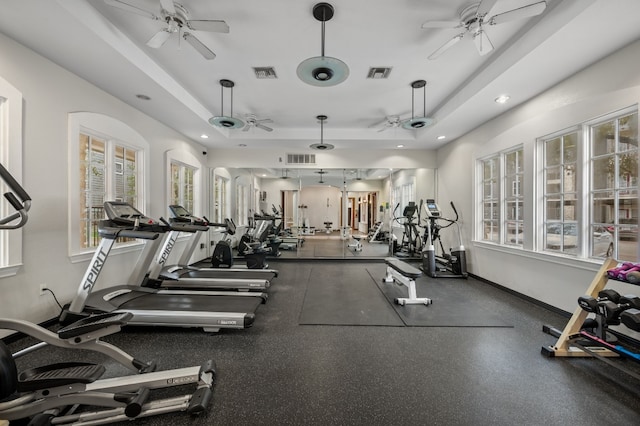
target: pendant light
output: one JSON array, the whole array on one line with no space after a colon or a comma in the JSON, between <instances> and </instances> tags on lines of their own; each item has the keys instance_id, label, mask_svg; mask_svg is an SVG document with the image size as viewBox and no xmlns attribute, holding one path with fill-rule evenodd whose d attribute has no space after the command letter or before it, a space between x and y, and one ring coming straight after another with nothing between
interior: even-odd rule
<instances>
[{"instance_id":1,"label":"pendant light","mask_svg":"<svg viewBox=\"0 0 640 426\"><path fill-rule=\"evenodd\" d=\"M427 127L432 125L435 123L435 119L426 117L426 80L418 80L411 83L412 91L412 118L404 121L401 126L406 129L419 129ZM414 117L414 106L415 100L414 98L415 90L423 87L423 117Z\"/></svg>"},{"instance_id":2,"label":"pendant light","mask_svg":"<svg viewBox=\"0 0 640 426\"><path fill-rule=\"evenodd\" d=\"M221 90L221 115L212 117L208 120L210 124L214 126L219 127L230 129L234 129L244 127L244 122L241 120L233 117L233 87L236 85L233 81L225 79L220 80ZM224 116L224 89L226 88L230 89L230 98L231 102L230 111L230 116Z\"/></svg>"},{"instance_id":3,"label":"pendant light","mask_svg":"<svg viewBox=\"0 0 640 426\"><path fill-rule=\"evenodd\" d=\"M349 74L349 68L345 63L338 59L331 57L325 56L325 22L331 19L334 14L334 9L332 5L328 3L318 3L313 8L313 14L314 18L321 22L321 56L313 57L307 59L300 63L297 69L297 76L304 82L313 86L326 87L337 85L345 80Z\"/></svg>"},{"instance_id":4,"label":"pendant light","mask_svg":"<svg viewBox=\"0 0 640 426\"><path fill-rule=\"evenodd\" d=\"M334 145L330 144L325 144L323 140L323 126L324 122L328 117L325 115L318 115L316 118L320 121L321 129L320 143L318 143L310 145L311 150L312 149L319 150L330 150L334 148Z\"/></svg>"}]
</instances>

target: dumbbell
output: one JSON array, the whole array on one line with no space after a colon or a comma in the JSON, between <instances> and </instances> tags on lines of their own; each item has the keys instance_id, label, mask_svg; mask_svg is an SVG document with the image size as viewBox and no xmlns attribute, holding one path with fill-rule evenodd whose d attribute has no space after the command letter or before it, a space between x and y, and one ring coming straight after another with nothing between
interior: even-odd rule
<instances>
[{"instance_id":1,"label":"dumbbell","mask_svg":"<svg viewBox=\"0 0 640 426\"><path fill-rule=\"evenodd\" d=\"M589 296L582 296L578 298L578 303L581 308L586 311L593 313L597 313L598 302L605 301L610 301L615 303L619 302L620 297L619 293L612 289L603 289L598 293L598 297L596 298Z\"/></svg>"},{"instance_id":2,"label":"dumbbell","mask_svg":"<svg viewBox=\"0 0 640 426\"><path fill-rule=\"evenodd\" d=\"M620 317L623 312L629 309L635 308L636 309L640 309L640 297L633 295L620 296L618 304L611 301L606 301L598 302L597 307L597 313L603 316L607 324L612 325L620 324Z\"/></svg>"},{"instance_id":3,"label":"dumbbell","mask_svg":"<svg viewBox=\"0 0 640 426\"><path fill-rule=\"evenodd\" d=\"M640 309L630 308L621 314L620 319L623 324L632 330L636 331L640 331Z\"/></svg>"}]
</instances>

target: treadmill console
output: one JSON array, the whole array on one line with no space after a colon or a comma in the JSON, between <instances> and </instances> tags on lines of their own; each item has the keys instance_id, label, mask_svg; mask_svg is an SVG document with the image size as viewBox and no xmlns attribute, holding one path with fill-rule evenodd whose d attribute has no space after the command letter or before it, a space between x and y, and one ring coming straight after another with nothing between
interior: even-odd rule
<instances>
[{"instance_id":1,"label":"treadmill console","mask_svg":"<svg viewBox=\"0 0 640 426\"><path fill-rule=\"evenodd\" d=\"M209 224L205 219L193 216L187 209L180 205L170 205L169 208L171 214L170 221L173 223L189 223L189 224L206 226Z\"/></svg>"},{"instance_id":2,"label":"treadmill console","mask_svg":"<svg viewBox=\"0 0 640 426\"><path fill-rule=\"evenodd\" d=\"M441 211L434 199L427 199L426 202L426 210L429 217L441 217Z\"/></svg>"},{"instance_id":3,"label":"treadmill console","mask_svg":"<svg viewBox=\"0 0 640 426\"><path fill-rule=\"evenodd\" d=\"M108 201L104 203L105 213L114 226L153 232L164 232L169 228L154 219L147 217L129 203L114 201Z\"/></svg>"}]
</instances>

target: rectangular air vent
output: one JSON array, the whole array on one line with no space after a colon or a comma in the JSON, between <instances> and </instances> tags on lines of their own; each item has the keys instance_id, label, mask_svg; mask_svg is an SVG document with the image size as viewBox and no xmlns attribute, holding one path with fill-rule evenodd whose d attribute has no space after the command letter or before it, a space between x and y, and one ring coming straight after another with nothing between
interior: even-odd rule
<instances>
[{"instance_id":1,"label":"rectangular air vent","mask_svg":"<svg viewBox=\"0 0 640 426\"><path fill-rule=\"evenodd\" d=\"M287 154L287 164L314 164L316 163L315 154Z\"/></svg>"},{"instance_id":2,"label":"rectangular air vent","mask_svg":"<svg viewBox=\"0 0 640 426\"><path fill-rule=\"evenodd\" d=\"M384 79L388 78L392 68L390 67L371 67L368 73L367 78L380 79Z\"/></svg>"},{"instance_id":3,"label":"rectangular air vent","mask_svg":"<svg viewBox=\"0 0 640 426\"><path fill-rule=\"evenodd\" d=\"M254 73L255 71L256 78L261 79L276 79L277 77L275 70L273 67L253 67Z\"/></svg>"}]
</instances>

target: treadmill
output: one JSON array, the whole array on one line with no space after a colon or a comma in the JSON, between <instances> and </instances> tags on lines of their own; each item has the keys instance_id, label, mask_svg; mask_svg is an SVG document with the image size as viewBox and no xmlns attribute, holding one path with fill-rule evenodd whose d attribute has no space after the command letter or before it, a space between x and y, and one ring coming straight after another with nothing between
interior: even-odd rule
<instances>
[{"instance_id":1,"label":"treadmill","mask_svg":"<svg viewBox=\"0 0 640 426\"><path fill-rule=\"evenodd\" d=\"M194 234L186 247L179 260L177 265L166 269L163 275L172 276L177 270L180 275L176 278L182 279L182 277L208 277L242 279L254 279L271 280L279 275L277 269L257 269L249 268L245 265L235 265L229 268L199 268L187 265L199 242L199 235ZM182 206L178 205L171 205L169 208L172 216L170 219L172 223L189 223L195 225L201 225L219 227L223 227L232 235L235 231L235 225L230 221L224 224L210 223L206 219L200 218L194 216ZM180 267L182 270L175 269Z\"/></svg>"},{"instance_id":2,"label":"treadmill","mask_svg":"<svg viewBox=\"0 0 640 426\"><path fill-rule=\"evenodd\" d=\"M157 252L157 255L147 267L148 273L143 282L143 287L162 288L178 288L194 290L220 290L220 294L238 294L238 291L265 290L269 287L270 283L265 276L256 278L217 274L209 273L194 267L176 265L164 266L179 236L183 232L191 233L195 236L204 230L208 230L208 226L191 225L182 223L172 223L162 246ZM252 291L251 296L256 295Z\"/></svg>"},{"instance_id":3,"label":"treadmill","mask_svg":"<svg viewBox=\"0 0 640 426\"><path fill-rule=\"evenodd\" d=\"M250 327L255 322L255 313L261 303L265 302L265 297L244 297L240 293L236 296L215 294L218 292L208 291L170 290L147 288L139 285L148 268L149 263L157 250L160 235L170 230L169 226L143 215L130 204L122 202L106 202L105 209L112 209L117 218L113 220L104 220L99 223L98 232L102 238L79 285L76 296L69 305L65 307L60 317L61 323L66 324L95 313L114 312L130 312L133 316L128 325L201 328L208 332L216 332L223 328L242 329ZM146 242L138 260L138 265L130 278L130 284L114 286L99 290L93 292L94 287L116 239L120 237L142 239ZM132 281L139 284L131 285Z\"/></svg>"}]
</instances>

